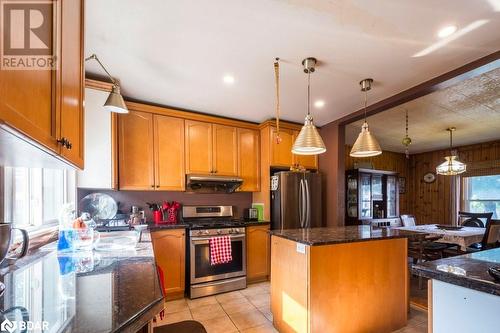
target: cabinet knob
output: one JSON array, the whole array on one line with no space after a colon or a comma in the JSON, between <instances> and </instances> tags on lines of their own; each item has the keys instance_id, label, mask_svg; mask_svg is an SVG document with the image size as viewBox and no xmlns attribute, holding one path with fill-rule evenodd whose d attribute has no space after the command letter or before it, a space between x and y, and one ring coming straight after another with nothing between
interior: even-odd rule
<instances>
[{"instance_id":1,"label":"cabinet knob","mask_svg":"<svg viewBox=\"0 0 500 333\"><path fill-rule=\"evenodd\" d=\"M157 185L156 184L156 188L159 188L161 186Z\"/></svg>"},{"instance_id":2,"label":"cabinet knob","mask_svg":"<svg viewBox=\"0 0 500 333\"><path fill-rule=\"evenodd\" d=\"M154 188L156 186L152 185L151 184L151 188Z\"/></svg>"},{"instance_id":3,"label":"cabinet knob","mask_svg":"<svg viewBox=\"0 0 500 333\"><path fill-rule=\"evenodd\" d=\"M63 137L55 141L60 144L65 148L69 150L72 149L72 144L67 138Z\"/></svg>"}]
</instances>

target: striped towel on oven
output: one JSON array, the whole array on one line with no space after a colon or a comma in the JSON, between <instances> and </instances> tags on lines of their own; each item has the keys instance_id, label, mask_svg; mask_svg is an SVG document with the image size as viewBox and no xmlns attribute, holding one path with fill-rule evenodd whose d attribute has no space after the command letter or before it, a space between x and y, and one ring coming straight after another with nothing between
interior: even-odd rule
<instances>
[{"instance_id":1,"label":"striped towel on oven","mask_svg":"<svg viewBox=\"0 0 500 333\"><path fill-rule=\"evenodd\" d=\"M210 238L209 243L210 249L211 265L215 265L232 262L231 238L230 236L222 236L220 237L214 237Z\"/></svg>"}]
</instances>

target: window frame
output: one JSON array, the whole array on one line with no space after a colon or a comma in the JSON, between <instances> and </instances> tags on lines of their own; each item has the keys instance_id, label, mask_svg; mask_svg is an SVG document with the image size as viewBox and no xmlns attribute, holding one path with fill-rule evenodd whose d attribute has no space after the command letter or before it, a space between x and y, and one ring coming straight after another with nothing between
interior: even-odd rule
<instances>
[{"instance_id":1,"label":"window frame","mask_svg":"<svg viewBox=\"0 0 500 333\"><path fill-rule=\"evenodd\" d=\"M463 211L473 212L470 203L473 202L491 202L500 203L500 198L476 199L469 199L472 195L472 191L470 182L472 178L479 177L484 177L493 176L500 177L500 174L488 174L486 175L481 175L467 176L463 177L462 182L462 201L461 205ZM500 219L500 215L496 216L496 212L495 210L493 217Z\"/></svg>"}]
</instances>

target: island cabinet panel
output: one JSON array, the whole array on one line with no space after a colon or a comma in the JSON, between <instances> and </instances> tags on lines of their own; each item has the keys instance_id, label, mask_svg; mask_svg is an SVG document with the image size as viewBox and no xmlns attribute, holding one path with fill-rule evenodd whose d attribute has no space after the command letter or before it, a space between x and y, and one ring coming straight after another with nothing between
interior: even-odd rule
<instances>
[{"instance_id":1,"label":"island cabinet panel","mask_svg":"<svg viewBox=\"0 0 500 333\"><path fill-rule=\"evenodd\" d=\"M218 175L233 176L238 176L238 143L237 128L223 125L214 124L212 125L213 137L213 172Z\"/></svg>"},{"instance_id":2,"label":"island cabinet panel","mask_svg":"<svg viewBox=\"0 0 500 333\"><path fill-rule=\"evenodd\" d=\"M309 328L308 277L309 253L310 249L309 245L305 247L304 253L297 252L297 243L293 241L273 236L272 235L271 246L271 310L273 314L273 325L282 333L311 332Z\"/></svg>"},{"instance_id":3,"label":"island cabinet panel","mask_svg":"<svg viewBox=\"0 0 500 333\"><path fill-rule=\"evenodd\" d=\"M154 189L154 165L153 142L153 115L145 112L131 111L127 114L119 115L118 120L118 135L119 157L119 188L123 190L150 190Z\"/></svg>"},{"instance_id":4,"label":"island cabinet panel","mask_svg":"<svg viewBox=\"0 0 500 333\"><path fill-rule=\"evenodd\" d=\"M212 124L210 123L187 120L185 122L185 144L186 154L185 158L186 168L186 173L190 174L194 173L203 174L209 174L213 173L213 145Z\"/></svg>"},{"instance_id":5,"label":"island cabinet panel","mask_svg":"<svg viewBox=\"0 0 500 333\"><path fill-rule=\"evenodd\" d=\"M269 225L264 225L260 226L250 226L246 228L247 256L247 280L249 283L268 280L270 272L270 244Z\"/></svg>"},{"instance_id":6,"label":"island cabinet panel","mask_svg":"<svg viewBox=\"0 0 500 333\"><path fill-rule=\"evenodd\" d=\"M259 131L248 129L238 128L238 164L239 176L243 179L243 183L239 190L240 191L254 192L260 190L260 136Z\"/></svg>"},{"instance_id":7,"label":"island cabinet panel","mask_svg":"<svg viewBox=\"0 0 500 333\"><path fill-rule=\"evenodd\" d=\"M270 144L270 165L278 167L290 167L293 163L293 156L291 152L292 147L294 142L294 131L289 129L280 128L279 135L282 141L278 144L276 140L277 136L277 130L275 127L271 127L270 130L271 132L269 146Z\"/></svg>"},{"instance_id":8,"label":"island cabinet panel","mask_svg":"<svg viewBox=\"0 0 500 333\"><path fill-rule=\"evenodd\" d=\"M184 229L171 229L169 230L163 230L155 231L151 233L156 262L163 278L163 284L166 300L170 300L184 297L185 283L185 254L186 250L185 245L186 234Z\"/></svg>"},{"instance_id":9,"label":"island cabinet panel","mask_svg":"<svg viewBox=\"0 0 500 333\"><path fill-rule=\"evenodd\" d=\"M392 332L405 326L407 322L408 287L407 243L405 238L351 242L338 244L309 246L272 235L271 248L271 308L276 328L281 332L343 332L347 333L362 332Z\"/></svg>"},{"instance_id":10,"label":"island cabinet panel","mask_svg":"<svg viewBox=\"0 0 500 333\"><path fill-rule=\"evenodd\" d=\"M166 116L154 115L154 148L155 170L155 189L169 191L183 191L185 187L185 166L184 141L185 137L184 130L184 120L180 118L170 117Z\"/></svg>"}]
</instances>

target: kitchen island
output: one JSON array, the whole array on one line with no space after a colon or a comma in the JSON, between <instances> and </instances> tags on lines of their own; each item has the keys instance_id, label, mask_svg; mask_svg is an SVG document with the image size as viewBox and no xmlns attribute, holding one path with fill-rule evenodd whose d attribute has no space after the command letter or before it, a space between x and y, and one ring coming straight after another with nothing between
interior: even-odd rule
<instances>
[{"instance_id":1,"label":"kitchen island","mask_svg":"<svg viewBox=\"0 0 500 333\"><path fill-rule=\"evenodd\" d=\"M408 299L407 241L405 232L383 228L374 230L369 226L349 226L345 227L281 230L271 231L271 308L275 327L281 332L391 332L405 326L407 321Z\"/></svg>"},{"instance_id":2,"label":"kitchen island","mask_svg":"<svg viewBox=\"0 0 500 333\"><path fill-rule=\"evenodd\" d=\"M418 265L413 268L413 272L429 279L428 297L429 319L430 331L435 333L454 332L491 332L498 331L498 315L500 311L500 282L495 282L494 278L488 274L488 267L500 267L500 248L468 254L432 261Z\"/></svg>"},{"instance_id":3,"label":"kitchen island","mask_svg":"<svg viewBox=\"0 0 500 333\"><path fill-rule=\"evenodd\" d=\"M83 251L62 253L57 251L57 243L52 243L19 260L15 264L0 270L0 280L6 287L0 299L0 309L6 318L20 327L21 321L42 329L48 332L96 333L105 332L127 332L136 333L149 324L155 315L163 309L163 297L157 274L149 233L145 233L142 238L146 241L138 243L135 249L115 251ZM102 238L123 236L123 232L102 233Z\"/></svg>"}]
</instances>

